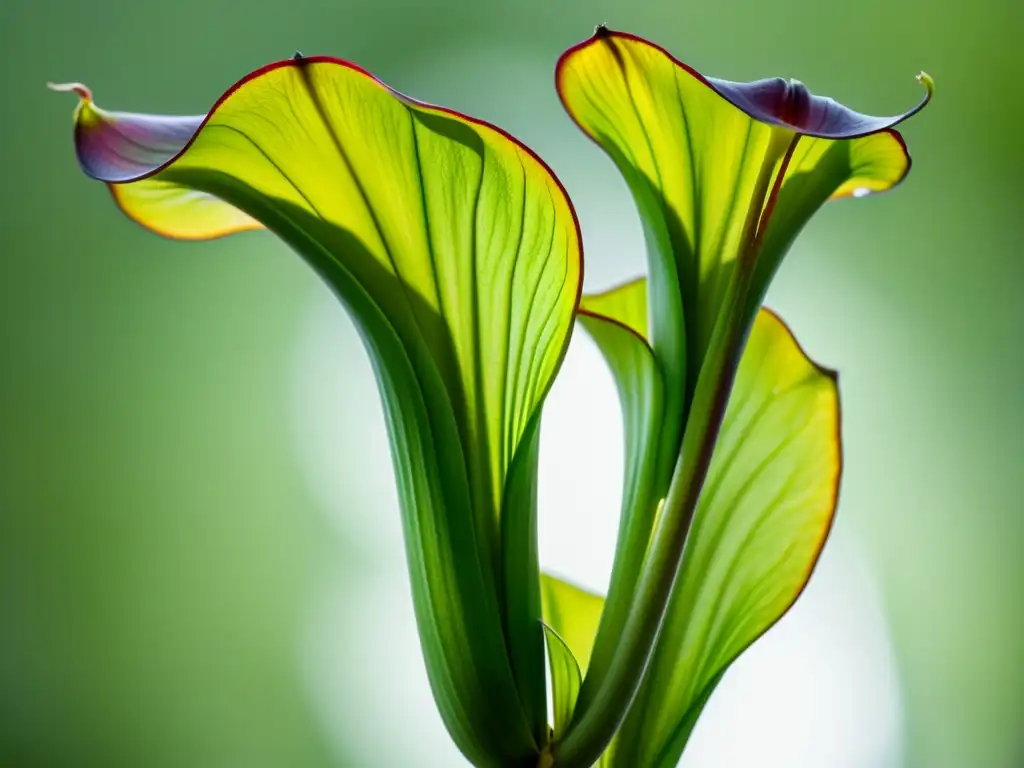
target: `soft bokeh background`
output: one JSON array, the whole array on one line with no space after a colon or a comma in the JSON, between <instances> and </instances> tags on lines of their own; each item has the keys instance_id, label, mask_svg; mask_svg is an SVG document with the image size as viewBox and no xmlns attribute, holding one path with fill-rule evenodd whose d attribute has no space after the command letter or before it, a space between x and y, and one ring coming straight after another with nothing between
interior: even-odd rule
<instances>
[{"instance_id":1,"label":"soft bokeh background","mask_svg":"<svg viewBox=\"0 0 1024 768\"><path fill-rule=\"evenodd\" d=\"M786 74L868 112L897 112L919 96L911 76L924 67L939 83L936 102L904 130L917 164L907 184L891 196L833 205L818 216L792 252L768 298L816 358L841 370L848 461L838 526L805 599L725 680L683 763L690 768L737 766L860 768L1018 768L1024 764L1024 512L1021 500L1024 246L1020 189L1024 6L1017 0L857 0L548 2L276 0L102 0L0 0L0 65L4 93L0 149L0 765L24 768L273 768L461 765L433 710L412 622L386 438L369 366L348 320L302 263L267 235L188 245L152 237L117 214L105 190L83 178L74 166L69 133L72 101L44 91L46 80L82 79L109 108L200 113L238 76L298 49L353 58L404 92L499 122L539 151L566 182L584 226L588 288L602 288L642 269L640 232L629 198L609 162L574 129L557 103L550 76L557 54L601 22L653 38L702 70L734 80ZM604 586L614 534L622 446L612 384L591 344L577 337L551 398L544 429L541 536L545 566L597 590Z\"/></svg>"}]
</instances>

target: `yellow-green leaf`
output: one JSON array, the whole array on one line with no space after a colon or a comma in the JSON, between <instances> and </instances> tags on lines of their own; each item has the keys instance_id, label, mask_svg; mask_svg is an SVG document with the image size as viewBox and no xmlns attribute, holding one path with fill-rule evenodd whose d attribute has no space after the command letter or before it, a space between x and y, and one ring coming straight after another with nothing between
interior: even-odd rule
<instances>
[{"instance_id":1,"label":"yellow-green leaf","mask_svg":"<svg viewBox=\"0 0 1024 768\"><path fill-rule=\"evenodd\" d=\"M589 669L591 652L602 614L604 599L548 574L541 575L544 623L548 632L549 650L552 646L552 635L564 648L557 651L563 655L558 664L567 665L565 673L569 678L562 686L570 693L563 698L572 700L568 720L562 719L566 724L570 721L579 692L579 684L573 691L572 682L572 668L574 664L582 677ZM597 764L598 768L612 768L614 740ZM566 728L559 726L559 693L555 690L555 741L559 739ZM553 689L556 674L552 667ZM568 664L568 658L572 658L572 664Z\"/></svg>"},{"instance_id":2,"label":"yellow-green leaf","mask_svg":"<svg viewBox=\"0 0 1024 768\"><path fill-rule=\"evenodd\" d=\"M542 613L544 623L558 634L566 644L580 668L584 675L589 667L591 651L605 599L548 574L541 575Z\"/></svg>"},{"instance_id":3,"label":"yellow-green leaf","mask_svg":"<svg viewBox=\"0 0 1024 768\"><path fill-rule=\"evenodd\" d=\"M578 311L581 315L599 317L616 323L633 332L644 342L649 344L648 333L648 319L647 282L646 278L638 278L608 290L593 294L586 294L581 297Z\"/></svg>"},{"instance_id":4,"label":"yellow-green leaf","mask_svg":"<svg viewBox=\"0 0 1024 768\"><path fill-rule=\"evenodd\" d=\"M582 675L579 665L565 641L549 625L543 624L547 643L553 702L553 715L554 723L552 737L555 741L562 736L571 719L582 681Z\"/></svg>"},{"instance_id":5,"label":"yellow-green leaf","mask_svg":"<svg viewBox=\"0 0 1024 768\"><path fill-rule=\"evenodd\" d=\"M571 118L614 160L635 198L647 244L651 326L649 337L665 383L665 411L659 461L677 457L690 407L720 316L729 304L741 262L748 282L731 312L742 313L742 323L751 324L771 280L792 240L819 206L831 197L860 196L890 188L904 178L911 164L905 145L893 126L923 108L932 93L931 79L921 75L928 94L915 108L891 117L874 117L855 112L830 99L811 95L801 83L780 78L741 83L706 77L651 42L601 26L593 37L568 50L559 61L556 78L559 94Z\"/></svg>"},{"instance_id":6,"label":"yellow-green leaf","mask_svg":"<svg viewBox=\"0 0 1024 768\"><path fill-rule=\"evenodd\" d=\"M810 362L780 318L764 309L757 317L743 356L687 543L682 567L648 673L618 739L615 766L675 766L702 707L727 667L790 608L808 581L828 534L835 508L841 465L839 402L835 374Z\"/></svg>"},{"instance_id":7,"label":"yellow-green leaf","mask_svg":"<svg viewBox=\"0 0 1024 768\"><path fill-rule=\"evenodd\" d=\"M579 127L609 155L625 178L639 210L648 252L649 342L664 386L659 441L654 457L657 496L666 498L617 647L609 651L604 633L598 635L593 670L580 691L576 718L556 754L569 767L593 763L633 696L638 672L646 668L678 570L725 411L740 354L771 279L792 240L820 205L832 197L860 196L890 188L905 177L910 159L895 125L923 108L933 93L930 78L919 76L928 93L914 108L893 117L874 117L855 112L832 100L814 96L799 82L780 78L739 83L706 77L644 39L600 27L592 38L568 50L558 63L556 79L562 102ZM610 594L608 615L618 614Z\"/></svg>"},{"instance_id":8,"label":"yellow-green leaf","mask_svg":"<svg viewBox=\"0 0 1024 768\"><path fill-rule=\"evenodd\" d=\"M264 226L285 240L328 282L352 315L366 344L381 390L394 456L417 619L431 683L444 721L459 747L477 764L530 762L546 737L543 636L539 629L538 577L505 579L504 570L535 566L532 507L507 515L504 503L532 506L536 461L535 438L540 407L565 352L581 285L581 245L576 218L564 190L545 164L519 142L489 124L406 98L347 61L302 57L262 67L229 89L208 114L195 117L167 117L103 111L80 83L58 88L79 93L74 142L85 173L110 184L117 202L131 218L164 235L196 240Z\"/></svg>"}]
</instances>

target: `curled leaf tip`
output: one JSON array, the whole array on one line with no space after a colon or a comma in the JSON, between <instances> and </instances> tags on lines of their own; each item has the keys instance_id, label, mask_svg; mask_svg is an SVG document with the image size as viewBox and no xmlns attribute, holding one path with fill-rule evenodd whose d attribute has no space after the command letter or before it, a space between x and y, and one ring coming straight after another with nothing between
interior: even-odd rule
<instances>
[{"instance_id":1,"label":"curled leaf tip","mask_svg":"<svg viewBox=\"0 0 1024 768\"><path fill-rule=\"evenodd\" d=\"M77 94L83 102L92 102L92 92L87 86L79 82L58 83L48 82L45 86L52 91L59 92L72 92Z\"/></svg>"},{"instance_id":2,"label":"curled leaf tip","mask_svg":"<svg viewBox=\"0 0 1024 768\"><path fill-rule=\"evenodd\" d=\"M934 81L928 73L921 71L916 77L918 82L922 83L927 90L927 98L929 99L933 96L935 88Z\"/></svg>"},{"instance_id":3,"label":"curled leaf tip","mask_svg":"<svg viewBox=\"0 0 1024 768\"><path fill-rule=\"evenodd\" d=\"M928 73L921 71L916 75L916 79L926 90L925 94L915 106L898 117L897 122L902 122L918 113L928 105L934 95L935 89L934 81Z\"/></svg>"},{"instance_id":4,"label":"curled leaf tip","mask_svg":"<svg viewBox=\"0 0 1024 768\"><path fill-rule=\"evenodd\" d=\"M926 76L917 78L926 86L927 92L915 106L901 113L888 116L876 116L858 112L830 98L813 94L799 81L783 78L772 78L750 82L735 82L708 77L702 79L721 96L754 119L764 123L789 129L807 136L829 139L853 139L882 132L894 127L921 111L930 101L933 91L930 79Z\"/></svg>"}]
</instances>

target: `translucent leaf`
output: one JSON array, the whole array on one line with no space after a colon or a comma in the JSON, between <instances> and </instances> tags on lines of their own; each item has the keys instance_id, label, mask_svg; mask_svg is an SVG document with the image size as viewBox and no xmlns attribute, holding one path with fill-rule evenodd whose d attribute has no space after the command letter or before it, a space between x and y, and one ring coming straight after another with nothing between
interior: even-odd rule
<instances>
[{"instance_id":1,"label":"translucent leaf","mask_svg":"<svg viewBox=\"0 0 1024 768\"><path fill-rule=\"evenodd\" d=\"M648 317L647 282L646 278L639 278L608 290L594 294L586 294L581 297L579 308L579 315L597 317L612 321L631 331L649 346L648 333Z\"/></svg>"},{"instance_id":2,"label":"translucent leaf","mask_svg":"<svg viewBox=\"0 0 1024 768\"><path fill-rule=\"evenodd\" d=\"M579 126L612 157L627 181L640 209L649 251L654 348L668 369L666 385L682 383L687 354L691 366L705 355L734 268L756 229L769 223L769 217L759 221L768 201L766 180L781 169L785 174L783 192L794 176L823 175L798 193L781 196L771 217L781 214L785 229L772 238L777 247L788 243L814 210L828 197L884 191L900 181L910 166L904 144L892 126L922 109L931 94L931 80L922 75L929 93L916 107L896 116L880 118L860 114L829 99L813 96L801 84L779 78L739 83L705 77L647 40L601 27L593 37L566 52L558 64L557 83L564 106ZM797 150L785 170L783 148L798 134ZM688 344L672 338L684 326ZM777 262L782 256L765 248L766 258ZM829 155L829 148L839 143L843 150ZM801 215L783 210L788 207L800 208Z\"/></svg>"},{"instance_id":3,"label":"translucent leaf","mask_svg":"<svg viewBox=\"0 0 1024 768\"><path fill-rule=\"evenodd\" d=\"M592 647L605 599L586 591L548 574L541 575L542 613L544 623L562 638L584 675L588 669Z\"/></svg>"},{"instance_id":4,"label":"translucent leaf","mask_svg":"<svg viewBox=\"0 0 1024 768\"><path fill-rule=\"evenodd\" d=\"M561 186L546 166L523 145L488 124L399 95L354 65L330 58L298 58L266 66L234 85L205 116L182 118L102 111L86 87L66 86L80 95L74 136L80 164L89 175L111 184L116 201L131 218L164 235L196 239L265 226L286 241L330 284L352 315L367 346L382 393L400 492L407 551L420 634L433 690L446 725L465 754L476 763L530 761L546 736L543 641L538 625L538 577L505 578L505 573L532 563L532 509L505 510L506 503L531 505L536 466L535 433L540 407L565 352L581 284L580 238L573 210Z\"/></svg>"},{"instance_id":5,"label":"translucent leaf","mask_svg":"<svg viewBox=\"0 0 1024 768\"><path fill-rule=\"evenodd\" d=\"M760 311L745 349L687 543L682 567L648 673L618 738L615 765L675 766L698 715L726 668L791 607L808 581L828 534L835 508L841 464L839 403L835 375L809 361L783 322L768 310Z\"/></svg>"},{"instance_id":6,"label":"translucent leaf","mask_svg":"<svg viewBox=\"0 0 1024 768\"><path fill-rule=\"evenodd\" d=\"M777 79L737 83L706 77L644 39L600 27L592 38L568 50L559 61L556 78L562 102L579 127L609 155L623 175L637 204L648 251L649 344L663 385L657 447L644 461L654 465L654 498L666 498L621 633L599 633L591 670L580 692L576 717L557 754L574 768L594 761L631 700L638 672L645 669L662 624L662 610L678 586L674 581L684 557L692 559L688 535L694 517L707 517L698 508L704 486L720 468L706 479L726 410L738 361L768 286L790 244L815 211L829 198L859 196L888 189L903 180L911 164L905 145L893 126L922 109L932 94L931 79L920 76L928 94L912 109L891 117L877 118L857 113L829 99L813 96L799 82ZM606 612L610 625L621 612L612 587ZM690 575L690 589L697 589L705 575ZM647 765L631 756L624 764ZM659 716L674 717L670 707Z\"/></svg>"},{"instance_id":7,"label":"translucent leaf","mask_svg":"<svg viewBox=\"0 0 1024 768\"><path fill-rule=\"evenodd\" d=\"M551 677L554 723L552 738L556 740L562 736L571 719L582 681L582 674L579 666L567 644L552 628L545 624L544 628L547 644Z\"/></svg>"}]
</instances>

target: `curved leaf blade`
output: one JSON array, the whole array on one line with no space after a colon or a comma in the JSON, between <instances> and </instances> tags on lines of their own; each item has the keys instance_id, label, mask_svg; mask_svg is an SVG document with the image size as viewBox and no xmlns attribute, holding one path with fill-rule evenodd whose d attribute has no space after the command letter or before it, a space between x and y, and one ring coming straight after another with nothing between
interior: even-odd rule
<instances>
[{"instance_id":1,"label":"curved leaf blade","mask_svg":"<svg viewBox=\"0 0 1024 768\"><path fill-rule=\"evenodd\" d=\"M487 471L493 476L489 493L500 497L500 477L561 357L580 286L579 236L573 211L557 179L533 153L494 126L401 96L347 61L318 57L276 62L236 83L205 118L177 118L104 111L92 103L89 92L77 111L76 146L84 169L113 185L127 211L147 225L159 206L173 235L194 225L191 210L172 217L171 193L189 201L207 193L188 184L190 178L212 169L249 185L258 194L290 205L354 235L372 255L373 266L401 280L400 288L425 306L401 322L422 321L418 330L430 343L441 338L424 309L439 313L455 337L448 342L455 359L437 361L471 387L464 399L484 402L483 414L469 413L465 429L496 449ZM353 257L348 265L368 285L393 288ZM510 350L528 350L512 365L491 365ZM484 293L494 303L485 314L472 306Z\"/></svg>"},{"instance_id":2,"label":"curved leaf blade","mask_svg":"<svg viewBox=\"0 0 1024 768\"><path fill-rule=\"evenodd\" d=\"M610 32L597 35L565 53L557 70L557 85L566 110L583 131L612 157L633 193L648 239L649 278L653 289L666 282L680 297L686 323L680 323L663 305L657 293L652 293L652 342L660 358L670 350L661 350L684 327L690 361L699 360L707 348L732 263L739 252L750 199L756 187L761 163L771 143L773 127L750 119L654 46L631 37ZM667 365L667 387L683 390L685 379L676 371L681 365Z\"/></svg>"},{"instance_id":3,"label":"curved leaf blade","mask_svg":"<svg viewBox=\"0 0 1024 768\"><path fill-rule=\"evenodd\" d=\"M929 97L905 114L876 119L859 115L829 100L813 98L799 83L778 80L741 84L706 78L646 40L600 27L592 38L567 51L559 61L556 78L560 96L571 117L616 163L635 199L647 241L651 344L664 384L661 436L655 458L658 492L667 501L649 551L618 649L607 649L601 635L595 658L616 657L604 676L598 663L580 691L577 717L561 745L560 757L572 766L594 760L632 696L635 671L645 669L661 625L661 612L671 594L742 348L770 281L794 237L817 208L831 197L856 196L889 188L905 177L910 161L901 137L890 127L923 107ZM930 79L921 78L931 95Z\"/></svg>"},{"instance_id":4,"label":"curved leaf blade","mask_svg":"<svg viewBox=\"0 0 1024 768\"><path fill-rule=\"evenodd\" d=\"M664 425L658 460L661 466L676 460L700 375L722 315L735 311L745 334L760 307L769 284L794 238L817 208L830 198L862 195L891 188L905 177L911 164L904 142L892 126L922 109L934 90L929 77L919 76L928 93L916 107L899 115L881 119L856 113L831 100L812 96L798 82L779 79L737 84L703 76L661 48L639 37L599 27L594 36L565 52L557 65L556 83L564 106L577 125L609 155L624 177L635 199L647 243L651 314L650 341L665 381ZM744 283L736 308L730 310L734 288Z\"/></svg>"},{"instance_id":5,"label":"curved leaf blade","mask_svg":"<svg viewBox=\"0 0 1024 768\"><path fill-rule=\"evenodd\" d=\"M726 668L792 606L809 579L830 529L836 504L841 465L839 401L835 374L810 362L782 321L768 310L759 312L741 361L725 418L687 543L682 567L648 673L618 738L616 765L673 766L678 760L698 714Z\"/></svg>"},{"instance_id":6,"label":"curved leaf blade","mask_svg":"<svg viewBox=\"0 0 1024 768\"><path fill-rule=\"evenodd\" d=\"M591 294L584 294L581 298L578 311L580 315L602 318L616 323L631 331L649 346L648 319L648 293L647 278L641 277L599 293Z\"/></svg>"},{"instance_id":7,"label":"curved leaf blade","mask_svg":"<svg viewBox=\"0 0 1024 768\"><path fill-rule=\"evenodd\" d=\"M846 141L801 136L794 147L783 184L764 231L761 250L755 265L750 294L747 303L747 316L751 321L757 313L771 281L794 240L816 211L828 200L864 196L889 190L901 182L911 168L909 154L901 136L895 131L886 131Z\"/></svg>"},{"instance_id":8,"label":"curved leaf blade","mask_svg":"<svg viewBox=\"0 0 1024 768\"><path fill-rule=\"evenodd\" d=\"M553 701L553 716L554 722L552 739L557 740L562 736L571 719L582 681L582 675L579 665L565 641L548 624L543 625L547 643Z\"/></svg>"},{"instance_id":9,"label":"curved leaf blade","mask_svg":"<svg viewBox=\"0 0 1024 768\"><path fill-rule=\"evenodd\" d=\"M542 612L537 527L537 476L540 430L540 410L523 437L523 443L509 472L501 516L501 556L505 589L504 614L510 662L521 698L529 706L533 716L534 737L540 747L548 740L546 677L536 671L544 669L544 635L541 625Z\"/></svg>"},{"instance_id":10,"label":"curved leaf blade","mask_svg":"<svg viewBox=\"0 0 1024 768\"><path fill-rule=\"evenodd\" d=\"M604 599L547 574L542 574L543 611L545 627L548 631L549 647L552 634L561 642L582 676L586 673L589 666L591 652L598 629L604 604ZM611 744L596 764L598 768L612 768L615 743L614 739ZM565 728L558 729L558 711L556 702L554 742L558 740L564 732ZM579 692L578 686L571 697L570 717L565 723L570 721ZM571 679L567 687L571 690Z\"/></svg>"},{"instance_id":11,"label":"curved leaf blade","mask_svg":"<svg viewBox=\"0 0 1024 768\"><path fill-rule=\"evenodd\" d=\"M585 674L588 668L593 644L605 599L549 574L541 574L542 615L544 623L562 638L580 668L581 673Z\"/></svg>"},{"instance_id":12,"label":"curved leaf blade","mask_svg":"<svg viewBox=\"0 0 1024 768\"><path fill-rule=\"evenodd\" d=\"M580 237L575 215L559 181L531 151L491 125L404 97L349 63L326 57L275 62L240 81L202 118L173 118L104 111L94 105L87 88L75 87L82 100L76 114L76 148L85 171L111 184L117 201L129 216L164 235L197 239L265 225L294 247L329 283L352 314L371 354L388 417L418 620L431 683L447 726L462 750L475 762L529 760L544 735L544 658L537 623L539 598L537 578L504 579L505 558L529 563L531 510L508 517L505 499L528 504L537 457L528 433L565 352L581 283ZM502 527L515 527L515 548L502 548ZM508 487L512 465L519 467L512 491ZM510 659L532 659L523 670Z\"/></svg>"}]
</instances>

